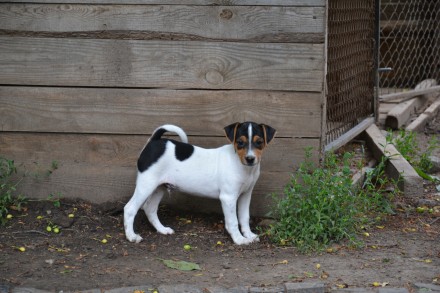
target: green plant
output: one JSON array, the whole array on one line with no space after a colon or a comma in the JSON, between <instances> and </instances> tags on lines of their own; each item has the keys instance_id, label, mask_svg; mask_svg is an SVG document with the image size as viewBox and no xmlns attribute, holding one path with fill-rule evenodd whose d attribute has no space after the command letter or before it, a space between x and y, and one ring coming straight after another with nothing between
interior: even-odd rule
<instances>
[{"instance_id":1,"label":"green plant","mask_svg":"<svg viewBox=\"0 0 440 293\"><path fill-rule=\"evenodd\" d=\"M428 172L433 166L432 162L429 158L435 150L439 148L439 142L436 136L432 136L428 142L428 146L426 151L421 153L420 156L419 162L419 166L424 172Z\"/></svg>"},{"instance_id":2,"label":"green plant","mask_svg":"<svg viewBox=\"0 0 440 293\"><path fill-rule=\"evenodd\" d=\"M382 178L384 174L385 158L381 163L379 168L367 173L367 179L361 189L355 189L352 185L352 173L350 169L352 154L347 152L340 158L334 154L328 152L322 167L316 166L311 159L311 149L307 149L306 158L296 173L292 175L290 184L286 186L283 195L273 195L275 205L271 214L278 220L266 232L270 239L276 243L283 245L294 244L299 250L304 252L321 249L334 242L346 239L353 245L361 244L356 235L359 227L363 225L370 219L373 212L384 212L390 210L389 198L384 195L385 185L391 182L387 179Z\"/></svg>"},{"instance_id":3,"label":"green plant","mask_svg":"<svg viewBox=\"0 0 440 293\"><path fill-rule=\"evenodd\" d=\"M50 193L47 199L49 201L51 201L54 206L55 207L59 208L61 206L61 202L62 194L61 192L57 192L56 194Z\"/></svg>"},{"instance_id":4,"label":"green plant","mask_svg":"<svg viewBox=\"0 0 440 293\"><path fill-rule=\"evenodd\" d=\"M427 175L427 174L432 167L432 163L429 158L435 150L439 148L439 142L436 136L433 136L428 143L428 146L426 150L421 150L415 133L402 129L398 131L398 135L394 137L393 132L389 130L386 137L388 143L394 144L396 148L400 153L413 167L420 176L425 179L432 180L431 176Z\"/></svg>"},{"instance_id":5,"label":"green plant","mask_svg":"<svg viewBox=\"0 0 440 293\"><path fill-rule=\"evenodd\" d=\"M21 205L25 202L25 198L21 195L16 195L16 187L20 181L13 179L13 175L17 173L17 170L13 160L9 160L0 156L0 224L4 225L7 220L7 215L11 206L18 210L21 210Z\"/></svg>"}]
</instances>

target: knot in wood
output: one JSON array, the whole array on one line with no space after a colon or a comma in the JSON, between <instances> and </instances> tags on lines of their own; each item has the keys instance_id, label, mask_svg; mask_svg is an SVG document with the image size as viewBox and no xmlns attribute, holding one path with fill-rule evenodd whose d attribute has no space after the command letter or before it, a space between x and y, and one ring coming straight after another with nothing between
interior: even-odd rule
<instances>
[{"instance_id":1,"label":"knot in wood","mask_svg":"<svg viewBox=\"0 0 440 293\"><path fill-rule=\"evenodd\" d=\"M223 83L223 75L219 72L215 70L208 70L210 71L206 72L205 77L207 82L213 85L219 85L219 84Z\"/></svg>"},{"instance_id":2,"label":"knot in wood","mask_svg":"<svg viewBox=\"0 0 440 293\"><path fill-rule=\"evenodd\" d=\"M227 9L223 9L220 14L220 17L224 19L227 19L228 20L232 18L233 14L233 12L231 10Z\"/></svg>"}]
</instances>

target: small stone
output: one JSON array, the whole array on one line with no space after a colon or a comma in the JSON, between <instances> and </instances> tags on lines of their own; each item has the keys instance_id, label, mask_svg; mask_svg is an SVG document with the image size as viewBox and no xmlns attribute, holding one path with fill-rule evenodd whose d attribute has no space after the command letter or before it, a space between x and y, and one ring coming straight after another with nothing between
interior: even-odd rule
<instances>
[{"instance_id":1,"label":"small stone","mask_svg":"<svg viewBox=\"0 0 440 293\"><path fill-rule=\"evenodd\" d=\"M431 169L430 167L429 173L435 173L440 171L440 158L435 156L429 156L428 158L432 164Z\"/></svg>"},{"instance_id":2,"label":"small stone","mask_svg":"<svg viewBox=\"0 0 440 293\"><path fill-rule=\"evenodd\" d=\"M285 283L285 285L286 293L325 293L325 284L320 282L314 282L316 283L310 282L306 282L302 283Z\"/></svg>"}]
</instances>

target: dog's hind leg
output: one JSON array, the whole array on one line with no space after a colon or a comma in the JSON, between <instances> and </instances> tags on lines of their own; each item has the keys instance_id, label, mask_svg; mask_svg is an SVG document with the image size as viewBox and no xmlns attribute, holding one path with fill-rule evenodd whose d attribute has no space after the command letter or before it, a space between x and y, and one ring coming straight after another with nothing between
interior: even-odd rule
<instances>
[{"instance_id":1,"label":"dog's hind leg","mask_svg":"<svg viewBox=\"0 0 440 293\"><path fill-rule=\"evenodd\" d=\"M157 213L160 202L166 190L164 187L160 186L153 193L147 200L143 205L143 209L149 221L159 233L164 234L174 234L174 230L168 227L163 226L158 217Z\"/></svg>"},{"instance_id":2,"label":"dog's hind leg","mask_svg":"<svg viewBox=\"0 0 440 293\"><path fill-rule=\"evenodd\" d=\"M141 207L155 190L157 186L147 184L143 184L140 182L149 182L144 179L146 178L141 178L142 180L138 178L136 187L133 196L125 206L124 209L124 226L126 237L130 242L134 242L138 243L142 241L142 237L134 232L133 225L135 217L138 211Z\"/></svg>"}]
</instances>

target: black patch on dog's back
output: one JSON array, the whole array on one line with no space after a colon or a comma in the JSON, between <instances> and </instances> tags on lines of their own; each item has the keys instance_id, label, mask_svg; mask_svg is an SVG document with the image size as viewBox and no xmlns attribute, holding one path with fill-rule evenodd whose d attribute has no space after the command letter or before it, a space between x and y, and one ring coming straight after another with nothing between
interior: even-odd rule
<instances>
[{"instance_id":1,"label":"black patch on dog's back","mask_svg":"<svg viewBox=\"0 0 440 293\"><path fill-rule=\"evenodd\" d=\"M175 154L176 158L180 161L183 161L187 159L193 154L194 150L194 146L190 144L185 143L173 140L169 140L175 145Z\"/></svg>"},{"instance_id":2,"label":"black patch on dog's back","mask_svg":"<svg viewBox=\"0 0 440 293\"><path fill-rule=\"evenodd\" d=\"M152 165L158 161L160 157L164 154L166 147L166 141L164 140L151 140L145 147L142 151L140 155L138 160L137 165L139 172L143 172L149 168Z\"/></svg>"},{"instance_id":3,"label":"black patch on dog's back","mask_svg":"<svg viewBox=\"0 0 440 293\"><path fill-rule=\"evenodd\" d=\"M175 146L175 156L179 161L183 161L189 158L193 154L194 150L194 146L190 144L185 143L173 140L165 139L161 139L157 140L151 140L145 147L142 151L137 162L137 167L140 172L144 172L155 163L159 160L159 159L165 152L166 148L166 144L168 141L172 142Z\"/></svg>"}]
</instances>

